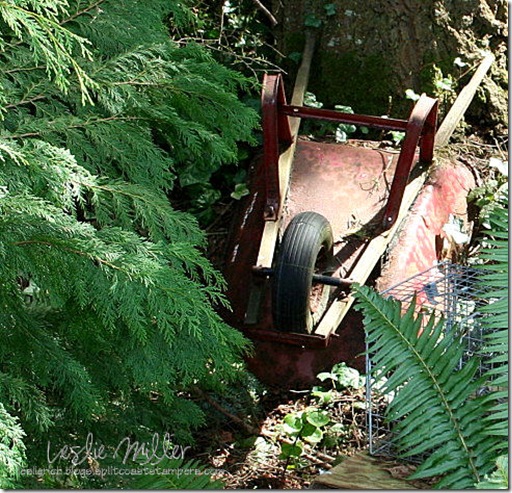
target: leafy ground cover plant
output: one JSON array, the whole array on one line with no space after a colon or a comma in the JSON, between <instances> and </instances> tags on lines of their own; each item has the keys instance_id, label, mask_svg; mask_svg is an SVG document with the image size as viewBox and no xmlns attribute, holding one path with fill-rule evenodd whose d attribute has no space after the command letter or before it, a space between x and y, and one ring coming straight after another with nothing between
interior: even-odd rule
<instances>
[{"instance_id":1,"label":"leafy ground cover plant","mask_svg":"<svg viewBox=\"0 0 512 493\"><path fill-rule=\"evenodd\" d=\"M317 447L327 447L332 448L343 442L350 433L347 426L336 418L331 406L339 398L341 393L349 389L361 390L364 386L364 379L357 370L349 367L344 363L340 363L333 366L332 370L316 375L322 384L313 387L310 392L311 405L296 412L290 413L284 416L281 428L283 435L288 440L281 443L281 450L280 459L285 460L285 469L301 468L309 463L303 456L310 449ZM364 402L356 400L352 403L353 409L364 410Z\"/></svg>"}]
</instances>

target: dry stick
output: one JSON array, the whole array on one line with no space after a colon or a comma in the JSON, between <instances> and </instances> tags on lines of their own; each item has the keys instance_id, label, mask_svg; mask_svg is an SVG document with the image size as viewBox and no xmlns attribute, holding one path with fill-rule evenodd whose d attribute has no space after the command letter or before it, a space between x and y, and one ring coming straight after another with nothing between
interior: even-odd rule
<instances>
[{"instance_id":1,"label":"dry stick","mask_svg":"<svg viewBox=\"0 0 512 493\"><path fill-rule=\"evenodd\" d=\"M256 5L269 19L272 25L272 27L276 26L278 23L276 19L268 9L264 6L260 0L253 0L253 1Z\"/></svg>"},{"instance_id":2,"label":"dry stick","mask_svg":"<svg viewBox=\"0 0 512 493\"><path fill-rule=\"evenodd\" d=\"M328 464L331 462L335 461L335 458L319 451L317 451L316 454L317 458L309 454L305 453L304 456L310 460L317 463ZM291 440L284 437L276 436L270 432L265 430L259 431L259 435L265 437L272 439L277 439L278 441L292 445L295 443Z\"/></svg>"},{"instance_id":3,"label":"dry stick","mask_svg":"<svg viewBox=\"0 0 512 493\"><path fill-rule=\"evenodd\" d=\"M321 452L316 452L316 457L308 453L303 451L302 456L318 465L321 464L327 469L333 468L330 462L334 462L335 458ZM262 430L258 435L272 439L276 439L281 442L291 445L296 445L296 440L293 441L284 437L274 435L268 431Z\"/></svg>"},{"instance_id":4,"label":"dry stick","mask_svg":"<svg viewBox=\"0 0 512 493\"><path fill-rule=\"evenodd\" d=\"M253 427L247 423L239 417L231 413L224 408L207 394L198 388L194 389L213 407L223 414L236 424L252 435L256 435L260 434L260 429Z\"/></svg>"}]
</instances>

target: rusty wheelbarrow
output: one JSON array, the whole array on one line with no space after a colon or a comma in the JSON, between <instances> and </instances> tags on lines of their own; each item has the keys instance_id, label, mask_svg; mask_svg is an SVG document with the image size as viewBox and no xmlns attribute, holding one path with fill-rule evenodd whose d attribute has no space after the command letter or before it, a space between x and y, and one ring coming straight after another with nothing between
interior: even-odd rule
<instances>
[{"instance_id":1,"label":"rusty wheelbarrow","mask_svg":"<svg viewBox=\"0 0 512 493\"><path fill-rule=\"evenodd\" d=\"M424 182L426 168L432 163L436 134L437 100L422 94L407 120L345 113L333 110L312 108L302 105L313 47L312 41L308 40L290 104L287 100L281 75L265 75L262 94L263 154L253 165L249 194L236 218L224 270L228 286L228 297L234 310L224 318L254 341L256 353L248 365L259 377L270 383L295 385L299 382L310 382L316 373L341 360L360 368L364 360L358 357L364 350L364 335L359 315L350 309L354 300L349 291L352 283L365 283L380 260ZM381 148L376 142L359 145L319 142L297 135L301 119L317 119L406 133L399 151Z\"/></svg>"},{"instance_id":2,"label":"rusty wheelbarrow","mask_svg":"<svg viewBox=\"0 0 512 493\"><path fill-rule=\"evenodd\" d=\"M255 201L263 201L259 219L263 228L256 260L245 277L253 280L244 320L248 326L258 325L262 285L269 278L272 295L273 328L291 341L292 333L320 338L325 343L336 327L320 322L327 314L320 300L326 294L316 285L340 288L340 293L353 282L365 282L364 275L359 274L358 263L364 263L366 271L373 269L363 251L374 245L368 237L355 241L354 229L363 230L371 221L374 237L389 236L397 221L418 145L420 164L427 165L432 161L437 109L437 101L424 95L419 99L408 120L360 115L287 104L281 75L266 75L263 84L262 106L263 110L264 152L250 214L254 214ZM289 118L312 118L406 132L400 152L356 146L303 140L293 135ZM229 262L235 270L241 266L236 256L250 245L239 243ZM253 245L257 238L253 236L246 242ZM349 237L351 245L342 252Z\"/></svg>"}]
</instances>

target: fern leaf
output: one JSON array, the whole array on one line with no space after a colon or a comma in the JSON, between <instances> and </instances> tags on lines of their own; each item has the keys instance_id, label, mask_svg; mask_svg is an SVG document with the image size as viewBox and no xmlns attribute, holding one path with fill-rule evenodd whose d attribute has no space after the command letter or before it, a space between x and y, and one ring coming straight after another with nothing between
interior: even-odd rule
<instances>
[{"instance_id":1,"label":"fern leaf","mask_svg":"<svg viewBox=\"0 0 512 493\"><path fill-rule=\"evenodd\" d=\"M357 308L364 312L364 321L372 364L381 371L379 375L385 392L395 394L386 414L389 420L400 418L395 425L396 443L402 457L410 457L417 454L428 453L429 457L412 476L416 478L443 475L443 484L452 488L462 488L469 487L488 471L487 464L480 464L482 458L489 460L495 441L484 433L485 425L480 418L490 406L481 398L473 397L480 384L474 377L477 366L474 361L459 369L460 358L463 351L454 330L449 334L443 328L443 320L436 321L433 314L425 325L422 315L415 315L415 301L411 305L405 315L401 315L401 303L391 299L385 300L369 287L356 287Z\"/></svg>"},{"instance_id":2,"label":"fern leaf","mask_svg":"<svg viewBox=\"0 0 512 493\"><path fill-rule=\"evenodd\" d=\"M488 219L491 229L487 231L486 237L495 239L486 241L487 246L481 252L479 256L484 262L486 273L481 277L480 285L485 292L484 296L490 303L481 310L488 315L483 317L482 324L486 329L486 343L482 351L483 361L491 368L486 374L488 384L492 390L485 399L492 405L489 416L484 419L488 423L487 434L504 438L498 442L496 456L505 453L508 449L508 435L509 431L508 420L509 407L508 402L508 376L509 368L508 361L509 339L509 261L508 234L508 190L501 197L501 203L494 207Z\"/></svg>"},{"instance_id":3,"label":"fern leaf","mask_svg":"<svg viewBox=\"0 0 512 493\"><path fill-rule=\"evenodd\" d=\"M196 460L190 460L186 462L180 458L174 459L166 459L160 462L156 470L160 474L153 474L138 478L134 483L134 488L141 490L152 489L165 490L169 489L188 490L222 489L223 485L222 481L218 480L212 480L211 476L205 471L205 467Z\"/></svg>"}]
</instances>

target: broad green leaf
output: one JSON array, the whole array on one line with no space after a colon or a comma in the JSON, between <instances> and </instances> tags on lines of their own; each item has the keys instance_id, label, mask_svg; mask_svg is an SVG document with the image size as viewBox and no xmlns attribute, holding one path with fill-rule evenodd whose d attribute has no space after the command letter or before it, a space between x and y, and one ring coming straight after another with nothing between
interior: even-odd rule
<instances>
[{"instance_id":1,"label":"broad green leaf","mask_svg":"<svg viewBox=\"0 0 512 493\"><path fill-rule=\"evenodd\" d=\"M315 426L307 423L301 433L301 437L306 441L313 444L319 443L323 437L323 431L319 428Z\"/></svg>"},{"instance_id":2,"label":"broad green leaf","mask_svg":"<svg viewBox=\"0 0 512 493\"><path fill-rule=\"evenodd\" d=\"M313 410L315 411L306 411L304 414L307 422L316 427L320 428L328 424L330 420L329 414L323 411Z\"/></svg>"},{"instance_id":3,"label":"broad green leaf","mask_svg":"<svg viewBox=\"0 0 512 493\"><path fill-rule=\"evenodd\" d=\"M302 429L303 425L302 417L302 413L299 414L295 413L290 413L285 416L283 420L286 425L291 429L298 432Z\"/></svg>"},{"instance_id":4,"label":"broad green leaf","mask_svg":"<svg viewBox=\"0 0 512 493\"><path fill-rule=\"evenodd\" d=\"M302 446L299 441L298 443L291 444L285 443L281 443L281 451L280 458L282 459L286 459L290 457L300 457L302 454L303 450Z\"/></svg>"}]
</instances>

